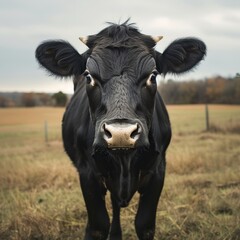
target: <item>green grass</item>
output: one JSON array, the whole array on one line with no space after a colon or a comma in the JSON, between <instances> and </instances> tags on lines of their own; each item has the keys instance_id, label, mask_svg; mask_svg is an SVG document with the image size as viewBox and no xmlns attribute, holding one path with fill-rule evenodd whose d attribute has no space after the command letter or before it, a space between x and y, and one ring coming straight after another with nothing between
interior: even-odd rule
<instances>
[{"instance_id":1,"label":"green grass","mask_svg":"<svg viewBox=\"0 0 240 240\"><path fill-rule=\"evenodd\" d=\"M236 240L240 238L240 137L239 132L240 106L209 106L210 118L210 123L216 126L214 131L206 132L205 127L204 105L168 106L173 130L173 138L167 154L167 171L164 189L160 201L157 214L156 240L191 239L195 240L215 239L219 240L226 239ZM83 239L87 216L79 185L77 173L63 150L61 139L61 117L64 109L54 108L38 108L26 109L0 109L0 233L0 239L23 240L28 239ZM128 208L122 210L121 219L124 239L135 240L134 219L137 207L138 194L136 194ZM45 144L44 131L44 120L48 120L49 132L49 142ZM111 211L109 196L107 196L107 203L110 215Z\"/></svg>"}]
</instances>

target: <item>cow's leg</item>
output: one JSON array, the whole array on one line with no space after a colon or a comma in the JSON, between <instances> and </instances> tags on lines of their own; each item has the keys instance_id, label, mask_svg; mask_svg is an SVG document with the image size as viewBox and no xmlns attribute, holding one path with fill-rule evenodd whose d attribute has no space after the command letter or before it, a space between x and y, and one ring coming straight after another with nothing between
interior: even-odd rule
<instances>
[{"instance_id":1,"label":"cow's leg","mask_svg":"<svg viewBox=\"0 0 240 240\"><path fill-rule=\"evenodd\" d=\"M154 239L155 227L156 215L157 207L161 192L163 187L165 170L165 161L162 161L162 163L160 167L153 175L149 181L143 192L140 196L139 204L137 214L135 220L135 226L138 238L141 240L150 240Z\"/></svg>"},{"instance_id":2,"label":"cow's leg","mask_svg":"<svg viewBox=\"0 0 240 240\"><path fill-rule=\"evenodd\" d=\"M111 227L110 234L110 240L121 240L122 238L122 234L120 222L120 208L118 204L112 195L111 194L111 199L113 211L113 215Z\"/></svg>"},{"instance_id":3,"label":"cow's leg","mask_svg":"<svg viewBox=\"0 0 240 240\"><path fill-rule=\"evenodd\" d=\"M99 182L95 177L93 174L86 173L81 173L80 176L80 182L82 190L83 195L85 202L88 214L88 222L87 226L84 240L103 240L107 239L109 231L110 223L108 214L106 209L105 202L105 193Z\"/></svg>"}]
</instances>

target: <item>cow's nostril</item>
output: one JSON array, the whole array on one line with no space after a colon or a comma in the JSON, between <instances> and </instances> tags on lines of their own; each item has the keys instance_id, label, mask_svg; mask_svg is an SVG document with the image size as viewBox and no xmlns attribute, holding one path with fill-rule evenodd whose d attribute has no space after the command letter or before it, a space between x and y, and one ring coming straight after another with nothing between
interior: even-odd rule
<instances>
[{"instance_id":1,"label":"cow's nostril","mask_svg":"<svg viewBox=\"0 0 240 240\"><path fill-rule=\"evenodd\" d=\"M103 128L105 136L109 139L110 138L112 138L112 135L110 131L106 129L106 125L104 123Z\"/></svg>"},{"instance_id":2,"label":"cow's nostril","mask_svg":"<svg viewBox=\"0 0 240 240\"><path fill-rule=\"evenodd\" d=\"M141 128L138 123L137 126L135 130L131 133L130 137L135 140L137 140L139 137L141 132Z\"/></svg>"}]
</instances>

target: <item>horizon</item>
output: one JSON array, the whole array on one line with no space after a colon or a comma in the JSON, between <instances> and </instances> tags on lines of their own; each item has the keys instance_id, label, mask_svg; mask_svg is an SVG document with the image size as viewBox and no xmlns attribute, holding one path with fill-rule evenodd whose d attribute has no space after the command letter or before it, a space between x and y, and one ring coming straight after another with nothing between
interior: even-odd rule
<instances>
[{"instance_id":1,"label":"horizon","mask_svg":"<svg viewBox=\"0 0 240 240\"><path fill-rule=\"evenodd\" d=\"M193 81L195 82L200 81L204 81L208 79L216 78L220 77L221 78L227 79L226 80L238 78L240 77L240 74L238 73L237 73L233 76L225 76L217 75L209 76L197 79L187 79L181 78L181 79L175 76L172 77L168 75L169 76L168 78L161 76L157 76L157 84L159 88L160 83L164 82L165 83L169 81L174 81L179 83L184 82L189 82ZM73 87L72 79L69 79L67 84L72 86L69 87L72 88L72 91L65 91L66 89L55 90L51 91L39 90L41 89L33 90L20 90L22 89L14 90L2 90L0 87L0 93L40 93L53 94L58 92L62 92L65 94L69 95L73 95L74 94ZM53 79L56 81L63 81L60 79Z\"/></svg>"}]
</instances>

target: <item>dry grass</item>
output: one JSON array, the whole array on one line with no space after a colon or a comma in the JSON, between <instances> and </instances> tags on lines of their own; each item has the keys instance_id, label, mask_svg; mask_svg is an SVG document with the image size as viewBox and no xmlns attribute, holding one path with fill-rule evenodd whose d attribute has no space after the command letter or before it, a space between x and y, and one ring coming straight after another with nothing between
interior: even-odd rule
<instances>
[{"instance_id":1,"label":"dry grass","mask_svg":"<svg viewBox=\"0 0 240 240\"><path fill-rule=\"evenodd\" d=\"M35 107L37 108L6 108L0 109L0 115L1 117L0 122L1 126L18 125L41 124L46 120L57 124L61 122L63 110L63 108L40 107Z\"/></svg>"},{"instance_id":2,"label":"dry grass","mask_svg":"<svg viewBox=\"0 0 240 240\"><path fill-rule=\"evenodd\" d=\"M62 146L60 129L63 109L45 108L35 108L31 109L15 109L0 110L0 217L0 239L22 240L37 239L83 239L84 229L86 222L86 212L80 189L77 174L64 152ZM157 215L156 240L192 239L197 240L214 239L221 240L225 239L236 240L240 239L240 180L239 176L240 168L240 135L235 131L225 131L205 132L204 113L204 106L168 106L173 128L173 139L168 152L168 160L166 180ZM229 129L229 124L238 125L240 121L240 106L210 106L210 122L224 129ZM137 211L137 193L129 207L123 210L121 219L124 239L132 240L136 239L134 228L134 216ZM43 125L46 118L49 123L50 141L47 145L44 141ZM111 209L109 197L107 197L107 203L110 213Z\"/></svg>"},{"instance_id":3,"label":"dry grass","mask_svg":"<svg viewBox=\"0 0 240 240\"><path fill-rule=\"evenodd\" d=\"M233 123L235 124L230 123L226 126L220 126L216 124L212 123L209 128L210 133L211 132L220 133L233 133L240 134L240 123Z\"/></svg>"}]
</instances>

